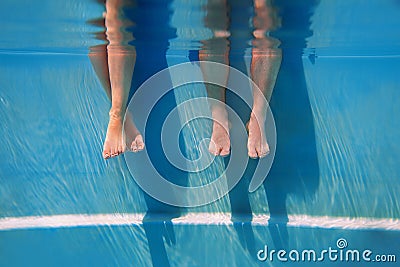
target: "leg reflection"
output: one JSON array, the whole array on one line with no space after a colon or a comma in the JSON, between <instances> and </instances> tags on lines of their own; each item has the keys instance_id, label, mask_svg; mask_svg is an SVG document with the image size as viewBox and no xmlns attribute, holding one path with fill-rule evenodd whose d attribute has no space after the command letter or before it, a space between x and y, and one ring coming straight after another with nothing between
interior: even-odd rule
<instances>
[{"instance_id":1,"label":"leg reflection","mask_svg":"<svg viewBox=\"0 0 400 267\"><path fill-rule=\"evenodd\" d=\"M128 41L132 39L131 34L127 33L125 29L131 24L123 15L122 7L128 4L121 0L106 0L106 7L105 21L106 33L106 37L109 45L99 46L91 49L89 56L95 71L107 94L111 101L111 108L109 112L109 122L103 148L103 156L106 160L111 157L117 156L124 152L127 147L135 152L143 149L144 145L142 137L136 127L131 114L126 114L126 120L124 125L124 119L129 92L131 84L131 80L136 58L136 52L134 47L128 45Z\"/></svg>"}]
</instances>

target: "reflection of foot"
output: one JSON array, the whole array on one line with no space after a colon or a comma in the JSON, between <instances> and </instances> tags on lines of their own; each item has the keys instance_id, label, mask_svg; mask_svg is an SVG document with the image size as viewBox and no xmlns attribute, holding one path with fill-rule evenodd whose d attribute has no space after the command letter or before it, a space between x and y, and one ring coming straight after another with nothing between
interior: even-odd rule
<instances>
[{"instance_id":1,"label":"reflection of foot","mask_svg":"<svg viewBox=\"0 0 400 267\"><path fill-rule=\"evenodd\" d=\"M264 126L264 121L261 116L258 116L260 123L257 123L257 121L256 116L252 112L248 124L248 145L247 143L249 157L254 158L260 158L264 157L269 154L270 150L267 142L266 137Z\"/></svg>"},{"instance_id":2,"label":"reflection of foot","mask_svg":"<svg viewBox=\"0 0 400 267\"><path fill-rule=\"evenodd\" d=\"M129 113L127 113L126 118L126 120L124 126L126 138L126 146L132 150L133 152L137 152L143 150L144 148L144 144L142 136L138 130L137 129L134 123L132 118Z\"/></svg>"},{"instance_id":3,"label":"reflection of foot","mask_svg":"<svg viewBox=\"0 0 400 267\"><path fill-rule=\"evenodd\" d=\"M113 157L117 156L124 152L125 150L125 145L124 138L122 130L122 116L118 115L114 115L110 114L110 118L107 130L107 132L103 148L103 158L107 159Z\"/></svg>"},{"instance_id":4,"label":"reflection of foot","mask_svg":"<svg viewBox=\"0 0 400 267\"><path fill-rule=\"evenodd\" d=\"M213 123L213 127L211 139L209 146L209 152L214 155L226 156L229 155L230 151L230 141L228 125L228 121L226 111L224 111L214 116L216 114L213 114L214 121Z\"/></svg>"}]
</instances>

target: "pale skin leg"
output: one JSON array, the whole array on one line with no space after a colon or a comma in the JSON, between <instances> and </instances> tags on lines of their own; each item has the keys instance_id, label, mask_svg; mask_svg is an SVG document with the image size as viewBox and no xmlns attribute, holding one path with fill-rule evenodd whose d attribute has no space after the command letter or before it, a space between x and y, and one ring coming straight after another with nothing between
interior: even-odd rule
<instances>
[{"instance_id":1,"label":"pale skin leg","mask_svg":"<svg viewBox=\"0 0 400 267\"><path fill-rule=\"evenodd\" d=\"M207 93L209 98L215 99L218 101L210 101L213 124L211 139L209 146L209 152L214 155L227 156L230 152L230 144L229 129L228 114L225 105L225 88L210 84L206 84ZM204 67L204 64L201 64L203 75L205 80L212 80L216 81L220 80L218 83L226 85L229 72L227 67L225 72L223 73L213 70L212 66ZM200 61L210 61L229 64L227 57L228 55L218 56L207 54L200 54Z\"/></svg>"},{"instance_id":2,"label":"pale skin leg","mask_svg":"<svg viewBox=\"0 0 400 267\"><path fill-rule=\"evenodd\" d=\"M207 94L209 98L215 99L218 101L210 101L211 110L213 121L211 140L209 146L209 152L214 155L225 156L229 155L230 151L230 144L228 114L225 105L225 88L228 81L229 69L227 68L221 72L221 68L213 68L213 66L206 66L200 62L204 79L216 81L224 87L206 83ZM201 62L208 61L220 63L227 65L229 64L229 43L227 39L229 36L227 29L228 25L227 10L227 5L225 0L210 0L206 7L207 11L207 15L205 19L205 23L214 33L214 37L208 40L203 41L203 47L199 52L199 58Z\"/></svg>"},{"instance_id":3,"label":"pale skin leg","mask_svg":"<svg viewBox=\"0 0 400 267\"><path fill-rule=\"evenodd\" d=\"M281 62L282 57L281 50L276 48L280 41L266 36L266 32L279 26L279 20L276 16L276 12L269 4L264 1L255 0L254 3L255 12L254 23L256 29L253 33L254 37L253 44L251 66L251 77L257 87L253 86L253 103L252 110L248 124L248 129L249 135L247 144L249 157L254 158L261 158L265 156L269 153L269 147L267 141L265 129L265 123L267 108L267 101L269 102L273 89L275 85Z\"/></svg>"},{"instance_id":4,"label":"pale skin leg","mask_svg":"<svg viewBox=\"0 0 400 267\"><path fill-rule=\"evenodd\" d=\"M106 0L106 7L105 25L107 30L106 34L109 42L107 46L97 47L89 56L96 72L108 96L111 100L111 108L109 112L109 122L103 148L103 157L106 159L117 156L124 152L127 146L134 151L138 151L143 149L144 145L142 137L135 126L131 115L127 113L125 124L123 122L126 110L126 108L136 56L135 50L127 45L129 38L127 33L122 30L128 25L121 15L121 7L124 1L118 0Z\"/></svg>"}]
</instances>

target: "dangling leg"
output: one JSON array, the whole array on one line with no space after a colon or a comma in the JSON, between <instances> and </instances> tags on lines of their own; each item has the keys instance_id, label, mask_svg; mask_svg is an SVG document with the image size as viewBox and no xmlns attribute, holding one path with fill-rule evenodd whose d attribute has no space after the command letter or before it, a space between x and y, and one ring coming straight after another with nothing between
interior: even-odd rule
<instances>
[{"instance_id":1,"label":"dangling leg","mask_svg":"<svg viewBox=\"0 0 400 267\"><path fill-rule=\"evenodd\" d=\"M253 105L248 126L249 135L248 140L248 155L252 158L261 158L265 156L269 153L269 147L267 141L265 129L265 122L268 105L276 80L280 66L282 57L281 50L277 48L279 44L279 41L266 35L267 31L272 30L278 26L280 22L273 7L267 4L262 0L255 0L254 6L255 8L254 27L255 26L252 52L251 67L251 77L256 85L253 88Z\"/></svg>"},{"instance_id":2,"label":"dangling leg","mask_svg":"<svg viewBox=\"0 0 400 267\"><path fill-rule=\"evenodd\" d=\"M202 41L203 46L199 53L200 62L208 61L220 63L227 65L229 64L229 50L227 37L229 37L228 26L228 11L226 0L218 0L214 1L210 0L206 6L206 10L207 14L205 18L205 25L213 31L214 35L211 39ZM209 146L209 151L214 155L227 156L230 152L230 143L227 111L225 107L225 88L217 85L206 83L207 94L209 98L215 99L219 101L210 101L213 123L211 139ZM229 69L227 68L221 72L221 68L213 68L213 66L207 65L201 63L201 67L204 79L216 81L226 87L229 73Z\"/></svg>"},{"instance_id":3,"label":"dangling leg","mask_svg":"<svg viewBox=\"0 0 400 267\"><path fill-rule=\"evenodd\" d=\"M106 0L106 15L105 19L106 33L109 44L105 46L96 47L89 56L96 72L108 96L111 100L111 108L109 114L109 122L103 148L103 157L106 159L116 156L124 152L127 144L134 152L143 149L143 142L142 137L136 128L130 115L127 113L125 125L123 121L125 114L126 108L136 56L136 50L127 44L130 38L125 29L129 24L123 17L121 10L123 2L119 0ZM123 126L125 131L124 135Z\"/></svg>"}]
</instances>

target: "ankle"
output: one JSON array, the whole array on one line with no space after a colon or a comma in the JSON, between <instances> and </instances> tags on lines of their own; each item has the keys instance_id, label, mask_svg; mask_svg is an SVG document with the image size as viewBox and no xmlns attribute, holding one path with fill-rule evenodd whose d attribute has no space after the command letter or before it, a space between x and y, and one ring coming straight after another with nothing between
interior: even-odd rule
<instances>
[{"instance_id":1,"label":"ankle","mask_svg":"<svg viewBox=\"0 0 400 267\"><path fill-rule=\"evenodd\" d=\"M110 121L111 120L120 120L122 121L124 116L124 112L120 111L122 110L114 109L110 109L109 114Z\"/></svg>"},{"instance_id":2,"label":"ankle","mask_svg":"<svg viewBox=\"0 0 400 267\"><path fill-rule=\"evenodd\" d=\"M262 110L261 111L259 110L254 110L254 108L251 112L250 116L250 120L255 120L257 121L264 122L266 118L266 112Z\"/></svg>"},{"instance_id":3,"label":"ankle","mask_svg":"<svg viewBox=\"0 0 400 267\"><path fill-rule=\"evenodd\" d=\"M220 105L214 105L211 111L213 119L214 118L223 119L227 119L228 115L227 111L225 107Z\"/></svg>"},{"instance_id":4,"label":"ankle","mask_svg":"<svg viewBox=\"0 0 400 267\"><path fill-rule=\"evenodd\" d=\"M251 112L250 118L248 124L250 128L252 127L263 128L263 126L265 122L265 118L264 118L260 115L256 113Z\"/></svg>"}]
</instances>

